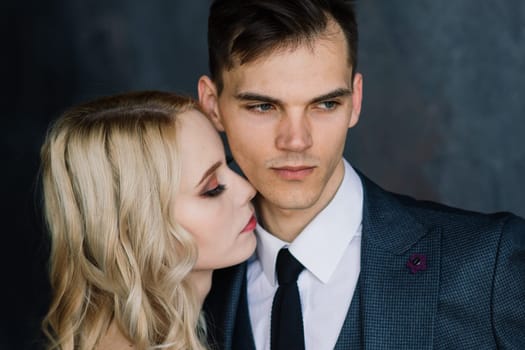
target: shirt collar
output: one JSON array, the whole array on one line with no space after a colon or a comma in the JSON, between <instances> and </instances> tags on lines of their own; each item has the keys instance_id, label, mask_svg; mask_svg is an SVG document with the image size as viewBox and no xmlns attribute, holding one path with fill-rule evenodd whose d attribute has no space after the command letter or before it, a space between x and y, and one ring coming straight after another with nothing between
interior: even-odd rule
<instances>
[{"instance_id":1,"label":"shirt collar","mask_svg":"<svg viewBox=\"0 0 525 350\"><path fill-rule=\"evenodd\" d=\"M342 182L332 200L306 227L292 243L288 243L279 239L271 234L258 224L256 229L258 242L256 251L257 257L261 263L264 274L272 285L276 285L275 265L278 252L282 247L289 246L290 252L316 277L324 283L327 283L335 270L347 247L354 237L361 235L361 228L363 205L363 188L360 178L348 162L343 159L345 172Z\"/></svg>"}]
</instances>

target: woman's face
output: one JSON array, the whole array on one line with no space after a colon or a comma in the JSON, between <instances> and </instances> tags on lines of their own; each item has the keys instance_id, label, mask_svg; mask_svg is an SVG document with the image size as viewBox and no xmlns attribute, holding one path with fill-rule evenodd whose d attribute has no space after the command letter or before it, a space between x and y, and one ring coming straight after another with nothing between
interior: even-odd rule
<instances>
[{"instance_id":1,"label":"woman's face","mask_svg":"<svg viewBox=\"0 0 525 350\"><path fill-rule=\"evenodd\" d=\"M257 242L254 233L255 224L254 209L250 202L256 192L249 183L230 169L226 163L223 145L217 132L205 116L200 111L190 110L179 115L178 137L181 166L181 177L179 189L175 202L175 218L180 225L194 236L198 246L198 257L194 270L208 270L230 266L246 260L254 251Z\"/></svg>"}]
</instances>

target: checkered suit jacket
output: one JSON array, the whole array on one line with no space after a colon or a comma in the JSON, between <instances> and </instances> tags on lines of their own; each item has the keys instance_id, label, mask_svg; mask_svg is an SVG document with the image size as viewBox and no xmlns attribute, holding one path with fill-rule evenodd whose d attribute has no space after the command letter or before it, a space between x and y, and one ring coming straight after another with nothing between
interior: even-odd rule
<instances>
[{"instance_id":1,"label":"checkered suit jacket","mask_svg":"<svg viewBox=\"0 0 525 350\"><path fill-rule=\"evenodd\" d=\"M360 349L401 349L405 350L440 349L525 349L525 220L508 213L482 214L460 210L429 202L417 201L408 197L386 192L363 176L364 202L361 260L361 269L358 287L358 325L352 325L349 316L336 344L336 349L349 349L352 342ZM213 287L205 303L210 345L218 349L254 349L246 296L246 263L214 272ZM415 254L426 257L427 267L412 274L406 263Z\"/></svg>"}]
</instances>

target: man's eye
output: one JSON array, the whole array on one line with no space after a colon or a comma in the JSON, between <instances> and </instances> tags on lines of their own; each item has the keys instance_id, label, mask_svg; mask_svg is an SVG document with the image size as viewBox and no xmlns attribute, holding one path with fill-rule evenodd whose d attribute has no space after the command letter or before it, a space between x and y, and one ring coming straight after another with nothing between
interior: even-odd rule
<instances>
[{"instance_id":1,"label":"man's eye","mask_svg":"<svg viewBox=\"0 0 525 350\"><path fill-rule=\"evenodd\" d=\"M205 191L202 195L206 197L215 197L221 194L226 188L226 186L222 184L218 184L217 186L209 190Z\"/></svg>"},{"instance_id":2,"label":"man's eye","mask_svg":"<svg viewBox=\"0 0 525 350\"><path fill-rule=\"evenodd\" d=\"M340 105L340 103L336 101L322 101L324 102L320 102L318 105L321 109L328 110L332 110L336 108Z\"/></svg>"},{"instance_id":3,"label":"man's eye","mask_svg":"<svg viewBox=\"0 0 525 350\"><path fill-rule=\"evenodd\" d=\"M262 104L249 105L248 108L249 110L260 113L264 113L272 110L273 109L274 109L273 105L269 103L260 103Z\"/></svg>"}]
</instances>

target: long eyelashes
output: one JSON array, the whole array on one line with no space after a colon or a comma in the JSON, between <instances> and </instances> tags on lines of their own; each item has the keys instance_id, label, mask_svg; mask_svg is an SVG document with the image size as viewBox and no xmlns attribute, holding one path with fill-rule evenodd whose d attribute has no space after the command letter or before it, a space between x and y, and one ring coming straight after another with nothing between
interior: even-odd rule
<instances>
[{"instance_id":1,"label":"long eyelashes","mask_svg":"<svg viewBox=\"0 0 525 350\"><path fill-rule=\"evenodd\" d=\"M222 184L218 184L217 186L209 190L202 193L202 196L209 197L215 197L221 194L226 188L226 186Z\"/></svg>"}]
</instances>

